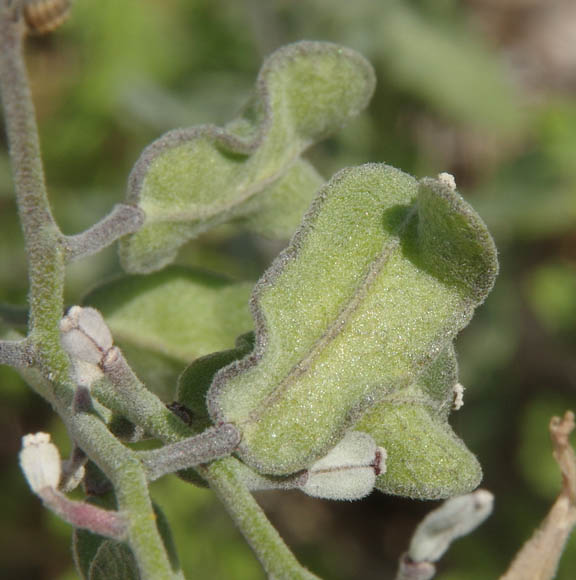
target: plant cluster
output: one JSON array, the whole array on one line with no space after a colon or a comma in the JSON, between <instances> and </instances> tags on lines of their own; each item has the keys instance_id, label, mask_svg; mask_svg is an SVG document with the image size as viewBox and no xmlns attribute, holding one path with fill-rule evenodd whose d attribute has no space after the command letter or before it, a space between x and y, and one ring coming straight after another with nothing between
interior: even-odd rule
<instances>
[{"instance_id":1,"label":"plant cluster","mask_svg":"<svg viewBox=\"0 0 576 580\"><path fill-rule=\"evenodd\" d=\"M17 369L32 388L51 404L65 425L75 448L65 462L44 432L24 437L20 461L28 482L46 506L75 527L74 546L77 567L84 578L183 578L164 515L151 501L148 483L171 472L195 485L208 485L218 495L271 578L315 578L292 555L251 495L253 490L296 489L315 497L339 500L361 499L373 490L420 499L446 499L473 491L481 481L481 465L449 426L448 415L463 404L453 341L492 289L498 268L495 245L483 221L458 192L450 174L420 180L388 165L375 163L343 169L326 182L303 154L310 146L339 129L366 106L374 90L375 72L358 52L330 43L302 42L283 47L268 57L258 76L253 96L239 117L223 127L208 125L170 131L145 149L130 174L126 200L85 232L64 236L54 218L47 195L34 112L22 52L23 39L31 30L30 9L39 3L5 0L0 5L0 81L15 187L28 260L30 288L27 332L3 324L0 361ZM224 223L235 223L259 235L291 241L254 286L171 264L183 244ZM476 527L491 510L492 495L482 491L451 500L416 539L399 578L425 578L452 539ZM127 274L88 293L81 306L65 307L66 265L94 254L119 240L120 260ZM147 345L182 360L182 371L169 406L135 373L127 350ZM89 500L71 500L67 494L82 483ZM439 541L435 539L440 525L448 530ZM145 439L153 444L145 449L135 444ZM249 299L251 318L242 309ZM196 358L199 344L207 355Z\"/></svg>"}]
</instances>

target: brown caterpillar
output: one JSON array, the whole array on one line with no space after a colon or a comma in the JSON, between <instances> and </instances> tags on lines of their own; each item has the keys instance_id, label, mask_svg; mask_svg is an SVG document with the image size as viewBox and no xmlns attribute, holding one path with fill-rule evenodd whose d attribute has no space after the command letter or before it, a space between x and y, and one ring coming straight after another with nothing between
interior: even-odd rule
<instances>
[{"instance_id":1,"label":"brown caterpillar","mask_svg":"<svg viewBox=\"0 0 576 580\"><path fill-rule=\"evenodd\" d=\"M40 35L50 33L66 21L69 15L71 6L71 0L24 0L23 13L24 19L28 33Z\"/></svg>"}]
</instances>

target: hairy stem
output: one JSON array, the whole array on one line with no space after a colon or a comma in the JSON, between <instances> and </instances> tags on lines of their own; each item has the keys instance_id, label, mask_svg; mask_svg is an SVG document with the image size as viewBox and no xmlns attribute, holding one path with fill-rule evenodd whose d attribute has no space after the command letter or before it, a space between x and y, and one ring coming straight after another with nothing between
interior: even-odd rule
<instances>
[{"instance_id":1,"label":"hairy stem","mask_svg":"<svg viewBox=\"0 0 576 580\"><path fill-rule=\"evenodd\" d=\"M0 364L5 364L16 368L27 367L31 366L32 362L32 356L28 349L26 340L15 341L1 340L0 343Z\"/></svg>"},{"instance_id":2,"label":"hairy stem","mask_svg":"<svg viewBox=\"0 0 576 580\"><path fill-rule=\"evenodd\" d=\"M34 109L23 54L22 0L0 0L0 89L8 139L17 201L28 259L30 313L28 343L36 364L43 376L39 391L53 405L65 422L72 438L99 466L114 484L120 512L125 515L128 541L138 562L142 577L147 579L170 578L175 577L156 526L143 466L134 453L117 441L98 417L91 413L75 413L71 407L75 389L68 377L68 357L61 348L59 326L63 308L66 252L62 235L53 218L48 201Z\"/></svg>"},{"instance_id":3,"label":"hairy stem","mask_svg":"<svg viewBox=\"0 0 576 580\"><path fill-rule=\"evenodd\" d=\"M270 576L276 579L317 579L317 577L301 566L267 518L236 471L234 458L223 458L206 465L195 467L219 497L232 518ZM191 437L194 433L170 411L166 407L157 396L144 387L125 362L117 363L122 370L122 374L117 369L108 376L108 365L102 366L107 380L98 382L92 386L93 395L100 402L110 406L111 410L124 415L136 425L145 426L149 433L167 443L175 443ZM146 419L144 424L140 423L144 417L154 417L153 421ZM139 407L146 408L146 413L141 414ZM114 357L115 361L125 360L121 357ZM137 400L139 405L133 404Z\"/></svg>"},{"instance_id":4,"label":"hairy stem","mask_svg":"<svg viewBox=\"0 0 576 580\"><path fill-rule=\"evenodd\" d=\"M67 362L59 346L58 322L61 316L63 304L64 258L60 232L53 218L48 201L35 114L23 54L23 31L21 11L22 1L1 0L0 9L0 90L11 159L16 196L28 259L30 316L29 321L29 339L32 347L38 347L38 362L46 372L57 378L65 379Z\"/></svg>"},{"instance_id":5,"label":"hairy stem","mask_svg":"<svg viewBox=\"0 0 576 580\"><path fill-rule=\"evenodd\" d=\"M207 429L201 433L178 442L167 445L159 449L141 452L139 456L146 468L149 480L154 480L166 474L192 467L231 455L237 447L240 440L239 431L232 424L225 424Z\"/></svg>"},{"instance_id":6,"label":"hairy stem","mask_svg":"<svg viewBox=\"0 0 576 580\"><path fill-rule=\"evenodd\" d=\"M144 213L139 207L123 204L117 204L110 213L99 222L84 232L73 236L65 236L64 243L66 250L67 261L71 262L96 253L108 246L124 235L136 232L144 222Z\"/></svg>"},{"instance_id":7,"label":"hairy stem","mask_svg":"<svg viewBox=\"0 0 576 580\"><path fill-rule=\"evenodd\" d=\"M82 448L106 475L113 484L118 505L118 511L126 516L127 540L137 561L142 578L152 580L177 577L172 569L156 524L156 520L148 491L148 485L144 468L134 453L114 438L96 415L81 413L72 417L68 425L73 440L82 442Z\"/></svg>"},{"instance_id":8,"label":"hairy stem","mask_svg":"<svg viewBox=\"0 0 576 580\"><path fill-rule=\"evenodd\" d=\"M277 580L318 580L318 577L300 565L270 522L250 492L242 482L236 473L232 459L226 458L214 462L206 466L199 466L198 471L209 483L222 502L249 544L257 555L268 576Z\"/></svg>"}]
</instances>

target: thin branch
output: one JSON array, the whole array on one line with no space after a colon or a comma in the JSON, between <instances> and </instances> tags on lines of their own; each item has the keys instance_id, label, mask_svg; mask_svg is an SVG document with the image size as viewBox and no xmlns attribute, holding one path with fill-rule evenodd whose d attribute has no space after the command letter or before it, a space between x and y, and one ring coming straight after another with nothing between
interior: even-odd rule
<instances>
[{"instance_id":1,"label":"thin branch","mask_svg":"<svg viewBox=\"0 0 576 580\"><path fill-rule=\"evenodd\" d=\"M552 417L549 428L553 446L553 454L562 474L562 490L543 522L524 545L513 561L507 572L502 576L500 580L522 580L526 578L537 580L547 580L554 577L567 540L576 525L576 455L573 448L570 444L569 437L575 427L574 412L567 411L563 418Z\"/></svg>"},{"instance_id":2,"label":"thin branch","mask_svg":"<svg viewBox=\"0 0 576 580\"><path fill-rule=\"evenodd\" d=\"M16 193L26 239L34 238L34 231L48 227L56 227L48 202L34 107L28 82L26 69L23 58L23 43L24 29L22 15L22 7L24 3L20 0L2 0L0 7L0 83L6 128L10 149Z\"/></svg>"},{"instance_id":3,"label":"thin branch","mask_svg":"<svg viewBox=\"0 0 576 580\"><path fill-rule=\"evenodd\" d=\"M134 554L143 580L150 580L179 578L177 571L173 570L156 524L156 520L149 493L145 470L135 453L115 439L96 415L88 413L81 413L71 417L66 423L71 437L112 482L118 505L118 510L125 518L127 540Z\"/></svg>"},{"instance_id":4,"label":"thin branch","mask_svg":"<svg viewBox=\"0 0 576 580\"><path fill-rule=\"evenodd\" d=\"M143 385L131 368L120 350L116 347L112 347L101 362L100 367L106 379L92 384L91 389L96 399L113 410L125 415L131 422L140 427L146 432L168 443L175 443L189 437L194 434L179 417L167 409L160 399Z\"/></svg>"},{"instance_id":5,"label":"thin branch","mask_svg":"<svg viewBox=\"0 0 576 580\"><path fill-rule=\"evenodd\" d=\"M316 576L301 566L272 525L244 483L236 468L237 463L235 459L229 457L212 462L208 465L199 465L195 469L205 479L220 498L230 515L252 548L269 575L277 580L319 580ZM123 415L136 425L140 425L153 436L169 443L176 443L195 434L179 418L170 411L155 394L146 389L134 374L122 356L113 355L109 361L100 364L106 379L94 383L91 388L93 396L97 401L106 405L113 411ZM112 369L111 363L118 365Z\"/></svg>"},{"instance_id":6,"label":"thin branch","mask_svg":"<svg viewBox=\"0 0 576 580\"><path fill-rule=\"evenodd\" d=\"M0 364L3 364L17 368L23 368L30 367L33 363L33 358L28 341L26 339L17 341L0 340Z\"/></svg>"},{"instance_id":7,"label":"thin branch","mask_svg":"<svg viewBox=\"0 0 576 580\"><path fill-rule=\"evenodd\" d=\"M206 463L231 455L237 447L240 441L239 431L232 424L225 424L210 428L199 434L175 443L166 445L158 449L140 452L139 457L145 466L149 480L154 480L164 475Z\"/></svg>"},{"instance_id":8,"label":"thin branch","mask_svg":"<svg viewBox=\"0 0 576 580\"><path fill-rule=\"evenodd\" d=\"M145 216L143 210L133 205L117 204L107 216L86 231L76 235L63 237L67 261L71 262L98 252L125 235L136 232L144 222Z\"/></svg>"},{"instance_id":9,"label":"thin branch","mask_svg":"<svg viewBox=\"0 0 576 580\"><path fill-rule=\"evenodd\" d=\"M62 472L59 483L59 489L65 492L69 492L75 489L80 483L85 475L85 471L84 467L88 460L89 459L82 449L75 444L69 458L62 462Z\"/></svg>"},{"instance_id":10,"label":"thin branch","mask_svg":"<svg viewBox=\"0 0 576 580\"><path fill-rule=\"evenodd\" d=\"M22 0L0 0L0 90L9 145L16 195L28 259L30 319L28 340L36 353L35 364L50 381L42 381L40 391L53 405L65 422L72 438L95 462L114 484L119 510L126 519L127 537L144 579L171 578L176 575L172 569L156 525L143 466L133 452L117 441L98 417L91 413L69 413L73 391L70 383L68 358L60 344L59 322L62 314L65 273L65 250L62 236L51 213L47 195L34 109L23 57L23 41Z\"/></svg>"}]
</instances>

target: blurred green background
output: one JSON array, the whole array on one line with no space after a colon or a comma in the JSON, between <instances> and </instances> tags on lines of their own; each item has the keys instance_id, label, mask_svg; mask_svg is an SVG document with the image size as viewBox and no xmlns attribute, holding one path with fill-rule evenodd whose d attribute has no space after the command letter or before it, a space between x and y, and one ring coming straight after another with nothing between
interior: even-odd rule
<instances>
[{"instance_id":1,"label":"blurred green background","mask_svg":"<svg viewBox=\"0 0 576 580\"><path fill-rule=\"evenodd\" d=\"M479 457L485 469L484 486L496 494L495 514L477 532L455 544L440 566L440 579L495 579L546 512L559 489L560 477L551 456L547 425L550 417L576 405L576 3L570 0L76 0L71 20L54 36L30 40L28 60L39 119L50 194L57 219L66 233L78 232L95 222L123 197L127 176L142 148L169 128L231 120L248 96L263 57L281 44L302 39L331 40L360 50L377 68L378 88L370 109L335 137L314 148L308 155L326 177L344 166L381 160L421 177L447 171L454 174L460 190L486 220L499 246L502 270L494 292L458 340L462 382L467 388L464 408L453 416L452 424ZM312 499L295 492L270 492L258 498L299 559L328 580L392 578L399 554L406 548L412 528L434 504L373 494L361 503L337 503ZM0 368L0 576L5 579L66 580L77 577L71 564L70 529L45 511L29 491L16 465L21 435L42 429L52 432L64 454L69 446L61 425L41 399L30 391L11 369ZM189 577L239 580L264 578L255 558L211 493L168 477L153 485L154 496L171 520L183 567ZM227 227L206 235L181 251L178 263L208 268L242 280L255 280L281 247ZM5 145L0 152L0 303L25 306L26 266L15 208ZM67 301L74 304L100 281L120 272L113 248L70 267ZM570 539L557 578L573 579L576 569L576 537ZM181 369L164 360L168 378Z\"/></svg>"}]
</instances>

